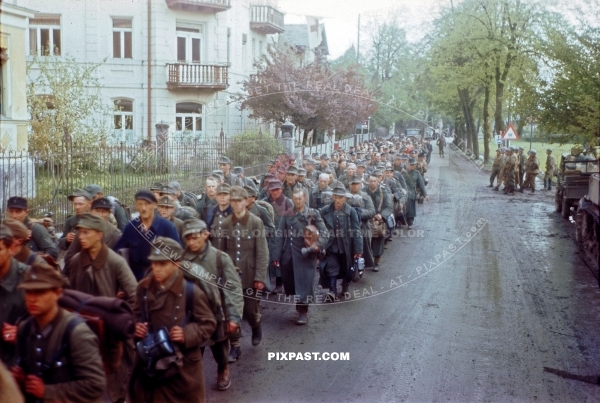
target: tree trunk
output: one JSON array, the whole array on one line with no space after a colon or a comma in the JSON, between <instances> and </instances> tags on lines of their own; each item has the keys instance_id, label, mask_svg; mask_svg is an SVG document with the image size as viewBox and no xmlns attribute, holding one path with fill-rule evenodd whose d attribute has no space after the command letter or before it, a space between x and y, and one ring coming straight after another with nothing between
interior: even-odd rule
<instances>
[{"instance_id":1,"label":"tree trunk","mask_svg":"<svg viewBox=\"0 0 600 403\"><path fill-rule=\"evenodd\" d=\"M499 133L503 132L505 128L504 123L502 118L503 108L503 103L504 83L502 80L501 73L498 65L495 70L496 97L495 100L494 125L494 129L495 133Z\"/></svg>"},{"instance_id":2,"label":"tree trunk","mask_svg":"<svg viewBox=\"0 0 600 403\"><path fill-rule=\"evenodd\" d=\"M489 85L486 85L484 91L483 116L483 122L484 144L484 163L488 163L490 158L490 148L489 144L491 139L491 130L489 110L490 92Z\"/></svg>"}]
</instances>

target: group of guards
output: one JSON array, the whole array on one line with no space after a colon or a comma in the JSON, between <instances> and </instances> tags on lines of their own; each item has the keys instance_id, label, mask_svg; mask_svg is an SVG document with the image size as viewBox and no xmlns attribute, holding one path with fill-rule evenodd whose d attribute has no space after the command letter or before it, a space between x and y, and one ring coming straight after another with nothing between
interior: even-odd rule
<instances>
[{"instance_id":1,"label":"group of guards","mask_svg":"<svg viewBox=\"0 0 600 403\"><path fill-rule=\"evenodd\" d=\"M526 157L523 147L511 147L499 147L496 151L496 156L493 162L489 186L495 191L499 191L502 184L505 184L502 190L504 194L514 195L517 191L522 193L526 189L530 189L532 195L535 191L536 185L535 180L540 172L540 162L537 156L536 150L529 150ZM544 176L544 186L543 190L552 190L552 179L556 170L556 164L551 148L546 149L546 156ZM493 185L496 179L496 186Z\"/></svg>"},{"instance_id":2,"label":"group of guards","mask_svg":"<svg viewBox=\"0 0 600 403\"><path fill-rule=\"evenodd\" d=\"M184 192L178 182L156 183L134 195L137 218L131 219L118 199L104 196L101 186L90 185L69 195L75 214L67 219L62 235L57 241L43 224L30 221L27 199L13 196L6 203L7 217L0 226L0 323L2 327L0 358L12 375L0 364L0 384L13 401L32 401L195 402L204 401L204 377L202 359L205 347L209 347L217 364L217 390L227 390L231 384L229 364L241 359L241 323L243 318L250 324L252 345L259 345L262 339L260 300L273 293L295 303L298 325L307 324L309 304L319 302L314 282L329 290L322 302L336 302L347 292L351 281L368 266L377 273L385 242L391 240L394 229L404 224L412 228L418 199L428 200L424 177L432 149L430 143L398 139L390 143L366 143L328 155L304 156L303 164L286 155L270 162L267 173L258 181L245 177L243 167L233 167L225 155L218 160L219 168L209 175L200 195ZM100 339L80 317L59 305L67 290L75 290L91 296L122 300L132 309L135 322L133 337L120 341ZM108 369L106 362L107 350L117 355L119 364ZM59 249L64 252L64 267L56 263Z\"/></svg>"}]
</instances>

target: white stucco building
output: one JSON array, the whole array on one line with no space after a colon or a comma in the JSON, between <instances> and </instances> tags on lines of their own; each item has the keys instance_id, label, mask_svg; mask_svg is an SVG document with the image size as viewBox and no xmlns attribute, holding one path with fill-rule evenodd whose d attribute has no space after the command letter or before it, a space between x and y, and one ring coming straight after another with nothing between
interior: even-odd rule
<instances>
[{"instance_id":1,"label":"white stucco building","mask_svg":"<svg viewBox=\"0 0 600 403\"><path fill-rule=\"evenodd\" d=\"M114 117L116 141L136 142L155 138L155 126L159 121L168 124L171 136L186 129L189 135L203 139L217 138L222 130L229 137L259 124L247 118L248 112L240 112L238 103L229 103L232 95L239 92L241 83L253 72L253 62L284 29L283 15L277 8L277 0L13 0L8 1L35 11L35 15L28 20L27 57L31 60L34 54L42 56L51 50L57 55L74 57L78 63L102 63L99 73L103 85L102 96L118 107ZM263 124L262 131L271 131L275 129Z\"/></svg>"}]
</instances>

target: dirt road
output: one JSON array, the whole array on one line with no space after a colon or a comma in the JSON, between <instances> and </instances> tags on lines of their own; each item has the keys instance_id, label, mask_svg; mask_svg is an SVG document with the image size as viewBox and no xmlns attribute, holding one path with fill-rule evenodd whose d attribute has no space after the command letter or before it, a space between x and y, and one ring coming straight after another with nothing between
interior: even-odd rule
<instances>
[{"instance_id":1,"label":"dirt road","mask_svg":"<svg viewBox=\"0 0 600 403\"><path fill-rule=\"evenodd\" d=\"M571 236L574 227L553 212L553 197L547 192L506 196L487 187L489 173L483 172L456 151L450 151L443 160L434 155L428 174L431 201L418 209L414 232L403 231L388 245L380 273L367 272L361 282L352 284L348 301L310 307L308 326L301 327L294 324L296 315L293 305L262 302L264 330L262 345L251 347L249 328L245 325L241 360L231 365L232 387L226 392L216 392L216 368L209 351L205 360L207 402L596 402L600 401L600 387L563 378L543 371L545 366L580 374L600 374L600 292L596 279L580 259ZM349 352L350 361L297 360L287 361L268 359L268 352Z\"/></svg>"}]
</instances>

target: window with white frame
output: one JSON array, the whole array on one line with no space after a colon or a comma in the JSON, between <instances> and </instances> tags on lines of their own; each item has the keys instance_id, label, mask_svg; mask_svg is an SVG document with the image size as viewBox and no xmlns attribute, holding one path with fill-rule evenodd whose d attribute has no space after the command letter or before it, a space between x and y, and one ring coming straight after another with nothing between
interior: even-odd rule
<instances>
[{"instance_id":1,"label":"window with white frame","mask_svg":"<svg viewBox=\"0 0 600 403\"><path fill-rule=\"evenodd\" d=\"M176 131L179 133L188 133L194 136L198 136L202 134L202 104L190 102L176 103Z\"/></svg>"},{"instance_id":2,"label":"window with white frame","mask_svg":"<svg viewBox=\"0 0 600 403\"><path fill-rule=\"evenodd\" d=\"M200 63L202 56L202 26L198 25L188 24L178 22L176 27L177 41L177 59L179 62L194 63Z\"/></svg>"},{"instance_id":3,"label":"window with white frame","mask_svg":"<svg viewBox=\"0 0 600 403\"><path fill-rule=\"evenodd\" d=\"M132 18L112 18L113 26L113 58L132 58Z\"/></svg>"},{"instance_id":4,"label":"window with white frame","mask_svg":"<svg viewBox=\"0 0 600 403\"><path fill-rule=\"evenodd\" d=\"M114 110L113 114L114 120L114 127L115 139L129 143L134 143L134 134L133 101L126 99L116 99L114 102Z\"/></svg>"},{"instance_id":5,"label":"window with white frame","mask_svg":"<svg viewBox=\"0 0 600 403\"><path fill-rule=\"evenodd\" d=\"M61 39L60 16L37 16L29 20L29 45L30 55L46 56L49 55L61 55Z\"/></svg>"}]
</instances>

